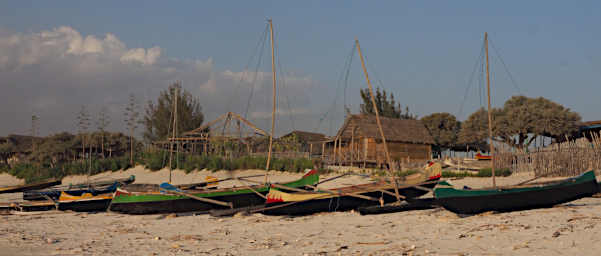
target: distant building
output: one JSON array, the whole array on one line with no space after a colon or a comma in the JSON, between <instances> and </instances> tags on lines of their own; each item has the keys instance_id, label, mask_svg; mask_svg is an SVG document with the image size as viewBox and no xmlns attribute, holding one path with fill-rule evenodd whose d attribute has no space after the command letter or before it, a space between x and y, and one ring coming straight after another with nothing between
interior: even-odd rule
<instances>
[{"instance_id":1,"label":"distant building","mask_svg":"<svg viewBox=\"0 0 601 256\"><path fill-rule=\"evenodd\" d=\"M284 142L288 141L296 145L296 151L303 152L308 152L311 156L320 155L322 154L322 148L321 144L329 140L324 134L303 131L295 130L276 139L279 141Z\"/></svg>"},{"instance_id":2,"label":"distant building","mask_svg":"<svg viewBox=\"0 0 601 256\"><path fill-rule=\"evenodd\" d=\"M590 140L593 134L599 135L601 131L601 120L596 120L598 121L591 121L583 122L579 127L578 137L585 137L589 139Z\"/></svg>"}]
</instances>

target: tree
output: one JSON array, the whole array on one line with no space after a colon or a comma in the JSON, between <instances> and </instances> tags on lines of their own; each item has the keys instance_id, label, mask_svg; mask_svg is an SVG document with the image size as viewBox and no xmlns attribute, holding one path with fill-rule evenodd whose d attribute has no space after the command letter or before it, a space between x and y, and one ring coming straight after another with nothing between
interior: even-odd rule
<instances>
[{"instance_id":1,"label":"tree","mask_svg":"<svg viewBox=\"0 0 601 256\"><path fill-rule=\"evenodd\" d=\"M81 138L82 150L82 159L85 158L85 147L86 137L87 131L90 125L90 116L87 110L85 105L82 105L80 110L77 116L78 133Z\"/></svg>"},{"instance_id":2,"label":"tree","mask_svg":"<svg viewBox=\"0 0 601 256\"><path fill-rule=\"evenodd\" d=\"M134 161L133 157L134 153L134 142L133 137L135 130L140 122L138 108L134 94L129 94L129 101L125 109L124 115L125 117L125 122L129 132L130 148L130 163L133 167Z\"/></svg>"},{"instance_id":3,"label":"tree","mask_svg":"<svg viewBox=\"0 0 601 256\"><path fill-rule=\"evenodd\" d=\"M379 114L384 117L406 119L417 119L417 117L409 112L408 105L405 109L405 113L404 114L400 104L395 102L394 96L391 92L389 98L385 90L381 91L377 88L374 96ZM369 89L365 88L360 90L360 95L363 101L363 102L360 106L360 113L365 114L375 115L373 105L370 96Z\"/></svg>"},{"instance_id":4,"label":"tree","mask_svg":"<svg viewBox=\"0 0 601 256\"><path fill-rule=\"evenodd\" d=\"M6 142L2 143L0 143L0 157L6 166L10 167L8 160L13 154L15 150L15 146L13 142L7 139Z\"/></svg>"},{"instance_id":5,"label":"tree","mask_svg":"<svg viewBox=\"0 0 601 256\"><path fill-rule=\"evenodd\" d=\"M493 108L492 112L493 120L493 140L504 143L512 147L521 149L528 148L537 136L554 137L560 137L565 135L569 135L577 130L581 118L579 114L559 104L542 97L536 98L530 98L523 96L514 96L506 101L502 109L497 108ZM488 124L487 113L485 109L481 108L470 116L463 124L460 134L460 141L467 142L485 141L488 136Z\"/></svg>"},{"instance_id":6,"label":"tree","mask_svg":"<svg viewBox=\"0 0 601 256\"><path fill-rule=\"evenodd\" d=\"M149 101L145 111L144 123L145 127L144 138L148 141L154 141L168 138L170 135L169 131L173 122L172 116L173 110L173 100L178 96L177 117L177 134L197 128L203 123L204 117L198 99L193 97L191 93L181 87L181 83L177 82L170 85L167 90L161 92L159 97L156 103ZM175 96L176 88L178 93Z\"/></svg>"},{"instance_id":7,"label":"tree","mask_svg":"<svg viewBox=\"0 0 601 256\"><path fill-rule=\"evenodd\" d=\"M105 157L104 148L105 144L105 140L104 142L105 137L106 129L110 123L110 120L107 114L107 110L104 106L99 113L98 119L96 123L97 125L98 131L100 132L101 144L101 154L104 159Z\"/></svg>"},{"instance_id":8,"label":"tree","mask_svg":"<svg viewBox=\"0 0 601 256\"><path fill-rule=\"evenodd\" d=\"M39 150L33 153L30 157L37 162L45 164L49 164L51 168L53 168L69 160L74 152L73 148L80 143L76 137L66 132L55 134L44 138L39 146Z\"/></svg>"},{"instance_id":9,"label":"tree","mask_svg":"<svg viewBox=\"0 0 601 256\"><path fill-rule=\"evenodd\" d=\"M439 153L444 149L448 149L456 146L461 126L461 122L457 121L455 116L451 114L444 112L446 113L434 113L427 116L421 118L421 122L424 124L431 134L435 142L435 150Z\"/></svg>"}]
</instances>

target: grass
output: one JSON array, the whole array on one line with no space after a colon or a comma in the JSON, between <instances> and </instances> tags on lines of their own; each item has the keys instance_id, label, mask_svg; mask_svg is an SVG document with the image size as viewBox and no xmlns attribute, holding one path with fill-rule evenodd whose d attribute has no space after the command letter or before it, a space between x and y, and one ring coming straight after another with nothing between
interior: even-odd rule
<instances>
[{"instance_id":1,"label":"grass","mask_svg":"<svg viewBox=\"0 0 601 256\"><path fill-rule=\"evenodd\" d=\"M492 177L492 169L490 168L484 168L486 169L482 169L477 172L465 171L443 171L442 173L442 177L448 178L449 177ZM495 170L495 175L501 177L505 177L510 176L512 172L508 169L499 169Z\"/></svg>"},{"instance_id":2,"label":"grass","mask_svg":"<svg viewBox=\"0 0 601 256\"><path fill-rule=\"evenodd\" d=\"M52 166L48 163L39 164L27 163L20 163L13 165L11 169L5 165L0 165L0 172L6 172L29 183L51 178L56 178L60 179L69 175L93 175L108 171L115 171L125 169L132 167L128 156L117 157L102 159L93 159L91 162L87 161L74 161ZM180 154L172 159L172 169L181 168L187 173L197 170L207 169L213 171L223 170L258 169L264 169L267 161L266 157L252 157L248 156L232 159L228 159L217 156L191 155ZM314 164L310 159L302 158L273 158L270 165L270 170L297 172L303 172L304 170L313 168ZM135 155L135 163L142 165L149 169L154 171L159 170L168 166L169 162L168 154L160 151L158 152L142 152ZM320 170L321 173L326 173L330 170Z\"/></svg>"}]
</instances>

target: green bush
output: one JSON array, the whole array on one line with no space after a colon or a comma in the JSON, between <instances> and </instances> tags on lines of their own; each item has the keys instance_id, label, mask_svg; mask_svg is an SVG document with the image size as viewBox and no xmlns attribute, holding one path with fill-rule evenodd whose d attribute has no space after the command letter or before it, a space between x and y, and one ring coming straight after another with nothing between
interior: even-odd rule
<instances>
[{"instance_id":1,"label":"green bush","mask_svg":"<svg viewBox=\"0 0 601 256\"><path fill-rule=\"evenodd\" d=\"M477 172L463 171L455 172L457 171L443 171L442 173L442 177L492 177L492 169L490 168L485 168L487 169L482 169ZM506 177L511 175L512 174L511 170L507 169L498 169L496 170L495 171L495 175L498 176Z\"/></svg>"}]
</instances>

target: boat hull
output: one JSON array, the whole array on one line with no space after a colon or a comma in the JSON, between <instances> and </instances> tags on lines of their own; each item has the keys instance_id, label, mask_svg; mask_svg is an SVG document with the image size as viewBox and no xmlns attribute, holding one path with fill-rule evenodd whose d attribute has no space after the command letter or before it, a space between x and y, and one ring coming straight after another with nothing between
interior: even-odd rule
<instances>
[{"instance_id":1,"label":"boat hull","mask_svg":"<svg viewBox=\"0 0 601 256\"><path fill-rule=\"evenodd\" d=\"M99 212L106 211L110 205L111 199L110 198L106 199L102 199L82 200L77 200L69 202L58 202L58 210L65 211L69 210L79 212Z\"/></svg>"},{"instance_id":2,"label":"boat hull","mask_svg":"<svg viewBox=\"0 0 601 256\"><path fill-rule=\"evenodd\" d=\"M116 180L108 182L97 183L76 185L74 186L80 188L61 189L57 189L37 190L27 191L23 192L23 199L29 201L48 200L48 198L54 200L58 200L62 192L75 196L80 196L85 193L89 193L93 195L97 195L115 192L116 188L122 185L133 183L135 180L135 176L131 175L129 178L125 179Z\"/></svg>"},{"instance_id":3,"label":"boat hull","mask_svg":"<svg viewBox=\"0 0 601 256\"><path fill-rule=\"evenodd\" d=\"M505 212L541 208L545 208L586 197L591 196L599 191L599 187L597 183L593 172L591 171L577 177L572 178L559 182L543 186L531 186L529 187L489 189L481 190L461 190L450 187L443 184L439 187L435 188L434 193L438 203L448 210L460 214L476 214L489 211Z\"/></svg>"},{"instance_id":4,"label":"boat hull","mask_svg":"<svg viewBox=\"0 0 601 256\"><path fill-rule=\"evenodd\" d=\"M410 202L404 202L400 205L393 205L377 206L361 207L356 210L362 215L384 214L401 212L405 211L420 210L432 209L438 207L435 198L426 198L424 199L415 199Z\"/></svg>"},{"instance_id":5,"label":"boat hull","mask_svg":"<svg viewBox=\"0 0 601 256\"><path fill-rule=\"evenodd\" d=\"M372 201L350 196L334 196L329 198L308 200L296 203L284 202L276 202L266 204L265 208L272 207L272 209L267 209L260 212L267 215L283 215L296 216L307 215L322 212L337 212L355 210L359 208L380 205L380 202ZM361 193L360 195L376 198L381 198L384 204L395 202L397 201L396 196L395 196L377 191ZM408 198L413 198L421 196L429 192L428 191L411 187L399 189L399 194ZM424 187L431 189L437 184L431 181L422 185ZM389 192L394 194L394 188L386 190ZM288 204L287 206L277 207L277 206Z\"/></svg>"},{"instance_id":6,"label":"boat hull","mask_svg":"<svg viewBox=\"0 0 601 256\"><path fill-rule=\"evenodd\" d=\"M115 203L110 206L110 211L129 214L152 214L171 213L192 212L205 213L213 209L229 209L229 207L208 203L184 197L179 199L171 200L156 200L125 203ZM206 197L214 200L226 202L232 202L235 208L264 204L265 199L252 192L235 195L217 196L210 196ZM266 194L267 190L258 193Z\"/></svg>"},{"instance_id":7,"label":"boat hull","mask_svg":"<svg viewBox=\"0 0 601 256\"><path fill-rule=\"evenodd\" d=\"M14 193L27 191L29 190L42 189L62 184L60 180L51 180L49 181L45 181L41 182L22 185L16 186L4 187L0 187L0 194L3 193Z\"/></svg>"},{"instance_id":8,"label":"boat hull","mask_svg":"<svg viewBox=\"0 0 601 256\"><path fill-rule=\"evenodd\" d=\"M150 192L132 193L118 189L113 197L109 210L115 212L130 214L150 214L191 212L206 213L213 209L230 209L227 207L196 200L185 196L177 195L164 194L157 192ZM210 189L198 193L188 192L195 196L225 202L231 202L234 208L246 207L265 204L265 199L249 189L240 189L233 188L229 189L211 191ZM317 183L319 178L315 171L312 171L297 181L283 184L281 185L292 187L302 187ZM269 190L269 186L256 186L252 188L259 194L266 195Z\"/></svg>"}]
</instances>

